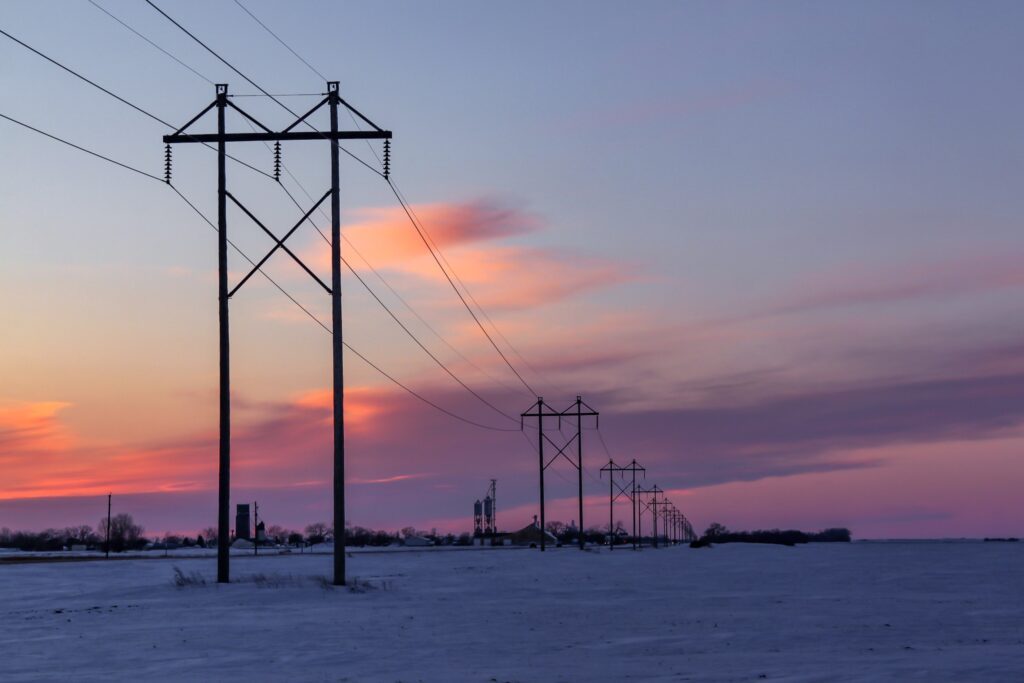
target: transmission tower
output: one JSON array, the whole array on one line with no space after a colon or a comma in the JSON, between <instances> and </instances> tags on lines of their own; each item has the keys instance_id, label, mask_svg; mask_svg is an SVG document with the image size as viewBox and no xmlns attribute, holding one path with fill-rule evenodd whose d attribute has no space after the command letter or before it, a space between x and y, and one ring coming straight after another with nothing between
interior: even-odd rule
<instances>
[{"instance_id":1,"label":"transmission tower","mask_svg":"<svg viewBox=\"0 0 1024 683\"><path fill-rule=\"evenodd\" d=\"M228 84L217 84L215 100L174 133L163 137L164 144L203 143L216 143L218 155L218 277L220 372L220 425L218 515L218 583L229 583L229 543L230 451L231 441L230 416L229 300L248 279L279 249L285 252L331 296L332 321L334 482L333 491L335 542L333 584L345 585L345 532L343 358L340 227L339 141L353 139L384 139L386 146L393 134L379 127L341 98L338 81L328 81L325 96L317 105L279 132L271 130L228 99ZM234 142L285 142L321 140L329 142L331 155L331 187L283 237L279 238L253 215L227 188L226 171L227 144ZM227 203L229 199L275 241L275 246L230 290L228 283ZM331 286L327 285L284 243L329 196L331 200ZM229 107L262 130L248 133L227 133L225 115ZM338 106L343 106L371 127L368 131L340 131L338 125ZM310 125L306 120L325 105L329 108L330 130L294 131L301 124ZM185 133L194 124L215 107L217 111L217 134ZM167 181L171 181L168 162Z\"/></svg>"},{"instance_id":2,"label":"transmission tower","mask_svg":"<svg viewBox=\"0 0 1024 683\"><path fill-rule=\"evenodd\" d=\"M561 456L565 458L578 471L578 498L579 520L578 535L579 547L582 551L585 546L583 516L583 446L582 441L583 417L595 417L595 428L599 419L599 413L584 402L578 395L575 402L563 411L557 411L552 408L540 396L528 410L521 414L521 428L525 428L525 419L529 417L537 418L538 442L540 509L541 539L541 552L546 549L545 482L544 473L551 464ZM559 429L563 418L576 417L576 433L560 446L544 433L544 418L557 418ZM546 441L557 451L550 460L545 461L544 447ZM574 442L577 447L577 457L575 461L567 455L566 451Z\"/></svg>"},{"instance_id":3,"label":"transmission tower","mask_svg":"<svg viewBox=\"0 0 1024 683\"><path fill-rule=\"evenodd\" d=\"M645 469L637 464L635 458L629 465L623 466L617 465L611 458L608 463L600 469L601 477L605 472L609 472L609 518L610 548L614 550L614 514L613 510L615 501L624 496L630 501L632 517L632 525L633 549L636 550L637 517L636 512L636 475L638 471L645 473ZM627 482L624 478L626 472L631 473L631 480ZM615 474L619 475L621 481L615 481Z\"/></svg>"},{"instance_id":4,"label":"transmission tower","mask_svg":"<svg viewBox=\"0 0 1024 683\"><path fill-rule=\"evenodd\" d=\"M638 526L642 526L642 513L644 509L651 511L653 523L652 540L652 547L658 548L658 505L661 505L658 496L664 493L656 484L649 489L637 489L636 493L641 496L650 496L649 500L638 499Z\"/></svg>"}]
</instances>

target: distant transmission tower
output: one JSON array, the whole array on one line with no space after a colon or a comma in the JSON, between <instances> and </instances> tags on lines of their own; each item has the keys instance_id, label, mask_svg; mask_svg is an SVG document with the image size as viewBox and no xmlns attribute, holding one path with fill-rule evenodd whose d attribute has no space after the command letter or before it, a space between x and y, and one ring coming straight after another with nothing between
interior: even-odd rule
<instances>
[{"instance_id":1,"label":"distant transmission tower","mask_svg":"<svg viewBox=\"0 0 1024 683\"><path fill-rule=\"evenodd\" d=\"M582 441L583 417L594 417L596 423L600 414L584 402L578 395L576 401L564 411L555 411L541 397L525 412L521 414L521 428L525 427L525 418L537 418L539 471L540 515L541 537L540 550L544 551L546 547L545 484L544 472L561 455L578 471L578 494L579 516L578 538L581 551L585 548L583 516L583 448ZM576 417L576 433L560 447L545 432L545 418L557 418L560 428L562 419ZM544 447L546 442L551 445L556 451L550 460L545 460ZM575 460L567 455L566 451L574 442L577 447L577 456Z\"/></svg>"}]
</instances>

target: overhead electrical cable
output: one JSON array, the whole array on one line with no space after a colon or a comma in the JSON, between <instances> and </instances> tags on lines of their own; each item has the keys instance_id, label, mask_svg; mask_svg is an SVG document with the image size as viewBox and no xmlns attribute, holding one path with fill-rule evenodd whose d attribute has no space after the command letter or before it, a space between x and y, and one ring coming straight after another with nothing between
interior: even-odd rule
<instances>
[{"instance_id":1,"label":"overhead electrical cable","mask_svg":"<svg viewBox=\"0 0 1024 683\"><path fill-rule=\"evenodd\" d=\"M280 106L297 118L299 115L238 69L181 24L171 17L150 0L145 0L149 5L229 68L262 93L273 100ZM371 294L414 341L457 382L489 407L495 410L510 420L515 421L515 418L502 411L469 387L449 369L431 352L426 348L369 287L367 283L357 275L358 279ZM340 149L344 150L351 156L381 175L381 174L340 145L338 145ZM521 381L525 382L515 369L505 357L505 361ZM355 273L349 264L345 262L346 267ZM499 348L495 345L496 350L504 357ZM310 123L303 121L306 125L312 127ZM321 231L321 237L327 238ZM471 315L476 319L470 308ZM486 330L481 326L486 336ZM290 197L294 203L294 197Z\"/></svg>"},{"instance_id":2,"label":"overhead electrical cable","mask_svg":"<svg viewBox=\"0 0 1024 683\"><path fill-rule=\"evenodd\" d=\"M100 91L153 120L170 129L176 129L171 124L141 107L133 103L68 67L62 63L20 40L0 28L0 33L11 40ZM225 155L230 159L262 175L272 178L271 175L231 155ZM216 151L214 147L206 143L202 143L206 148Z\"/></svg>"},{"instance_id":3,"label":"overhead electrical cable","mask_svg":"<svg viewBox=\"0 0 1024 683\"><path fill-rule=\"evenodd\" d=\"M275 96L260 86L225 59L181 24L167 14L151 0L144 1L165 18L247 82L288 112L297 118L300 116ZM379 176L383 177L383 173L349 150L336 141L335 143L340 150ZM314 130L316 129L307 121L303 120L304 125Z\"/></svg>"},{"instance_id":4,"label":"overhead electrical cable","mask_svg":"<svg viewBox=\"0 0 1024 683\"><path fill-rule=\"evenodd\" d=\"M476 324L501 358L532 396L536 396L536 392L513 365L491 336L450 276L436 254L433 246L424 234L424 230L414 216L406 202L390 179L386 177L386 181L441 271ZM146 2L237 74L269 97L274 98L264 89L222 57L215 51L176 21L169 16L150 0ZM323 79L323 75L312 66L242 4L236 0L237 4L252 18L304 64ZM274 99L279 105L297 117L298 115L279 101ZM384 176L375 170L379 175Z\"/></svg>"},{"instance_id":5,"label":"overhead electrical cable","mask_svg":"<svg viewBox=\"0 0 1024 683\"><path fill-rule=\"evenodd\" d=\"M490 408L509 420L515 422L516 418L506 413L471 388L430 351L401 321L359 275L345 259L341 259L343 263L375 299L415 343L454 380L476 398ZM211 80L151 40L92 0L88 0L97 8L102 11L121 25L182 66L203 80L212 84ZM312 220L307 217L308 221L326 242L331 243L327 237ZM282 184L281 188L296 207L301 209L299 203ZM310 195L285 165L286 171L308 196ZM249 125L255 132L255 128L251 122L246 121ZM378 273L378 277L387 284ZM264 144L269 150L269 145Z\"/></svg>"},{"instance_id":6,"label":"overhead electrical cable","mask_svg":"<svg viewBox=\"0 0 1024 683\"><path fill-rule=\"evenodd\" d=\"M0 112L0 117L34 132L117 166L154 180L168 186L195 212L214 230L219 230L180 190L156 176L78 145L60 137L44 131ZM345 347L379 373L414 397L441 412L470 425L493 431L511 432L520 430L512 428L502 428L484 424L464 417L445 408L425 397L401 382L374 363L347 342L343 341ZM261 269L260 273L276 288L326 331L331 334L331 330L310 311L298 301L268 274ZM229 239L228 244L251 265L255 266L255 262L250 257Z\"/></svg>"},{"instance_id":7,"label":"overhead electrical cable","mask_svg":"<svg viewBox=\"0 0 1024 683\"><path fill-rule=\"evenodd\" d=\"M141 33L124 21L93 0L88 0L88 2L125 28L191 72L211 85L215 85L214 82L186 63Z\"/></svg>"}]
</instances>

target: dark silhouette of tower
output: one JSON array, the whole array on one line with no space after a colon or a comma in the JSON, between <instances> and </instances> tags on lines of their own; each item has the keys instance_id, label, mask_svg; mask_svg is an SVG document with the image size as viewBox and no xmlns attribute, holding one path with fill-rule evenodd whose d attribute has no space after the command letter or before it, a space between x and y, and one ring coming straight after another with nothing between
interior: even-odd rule
<instances>
[{"instance_id":1,"label":"dark silhouette of tower","mask_svg":"<svg viewBox=\"0 0 1024 683\"><path fill-rule=\"evenodd\" d=\"M236 509L236 521L235 526L236 534L236 538L251 539L250 522L250 504L237 504Z\"/></svg>"}]
</instances>

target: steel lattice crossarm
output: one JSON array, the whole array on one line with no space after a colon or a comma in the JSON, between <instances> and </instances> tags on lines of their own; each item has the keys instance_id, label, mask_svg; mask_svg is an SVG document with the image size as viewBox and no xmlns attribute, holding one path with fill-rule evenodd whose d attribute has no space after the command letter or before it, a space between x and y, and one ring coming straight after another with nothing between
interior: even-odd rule
<instances>
[{"instance_id":1,"label":"steel lattice crossarm","mask_svg":"<svg viewBox=\"0 0 1024 683\"><path fill-rule=\"evenodd\" d=\"M337 94L338 82L328 82L328 92L320 102L281 131L277 132L273 131L228 99L225 103L263 131L261 132L224 133L185 133L192 125L217 106L221 97L227 97L227 84L216 85L218 99L211 103L177 131L162 138L165 144L190 143L247 142L259 141L266 142L314 140L392 139L392 132L382 129L353 107ZM372 128L372 130L343 131L339 130L331 131L294 131L295 128L307 120L310 116L330 102L333 95L338 103L345 107Z\"/></svg>"}]
</instances>

